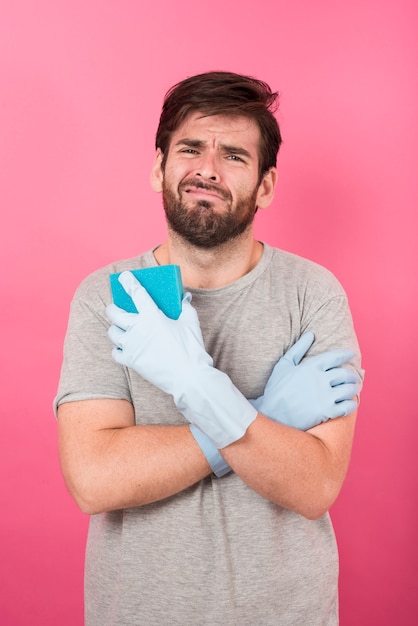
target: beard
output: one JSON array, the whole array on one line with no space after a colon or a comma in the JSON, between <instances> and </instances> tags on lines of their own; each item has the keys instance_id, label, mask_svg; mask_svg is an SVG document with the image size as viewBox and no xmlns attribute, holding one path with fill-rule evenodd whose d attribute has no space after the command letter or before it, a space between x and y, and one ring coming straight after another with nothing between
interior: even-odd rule
<instances>
[{"instance_id":1,"label":"beard","mask_svg":"<svg viewBox=\"0 0 418 626\"><path fill-rule=\"evenodd\" d=\"M163 179L163 203L167 221L170 228L193 246L206 249L213 248L239 237L252 223L257 210L256 201L258 186L249 194L244 197L239 197L234 207L230 193L213 184L209 184L193 179L184 180L179 186L177 196ZM188 206L182 199L182 189L190 185L218 193L225 202L226 208L221 212L216 211L213 201L199 200Z\"/></svg>"}]
</instances>

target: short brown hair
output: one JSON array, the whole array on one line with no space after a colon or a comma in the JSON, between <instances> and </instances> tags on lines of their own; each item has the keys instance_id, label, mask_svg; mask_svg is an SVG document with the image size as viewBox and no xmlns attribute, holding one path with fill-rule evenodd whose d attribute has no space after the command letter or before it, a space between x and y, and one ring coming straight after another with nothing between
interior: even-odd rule
<instances>
[{"instance_id":1,"label":"short brown hair","mask_svg":"<svg viewBox=\"0 0 418 626\"><path fill-rule=\"evenodd\" d=\"M163 168L167 157L172 134L192 112L198 111L208 116L219 115L244 116L254 121L259 127L261 138L259 152L259 181L271 167L276 167L277 156L282 140L278 123L274 115L277 108L278 93L272 91L268 84L252 77L221 71L214 71L190 77L174 85L167 93L165 97L158 129L156 135L156 145L163 153Z\"/></svg>"}]
</instances>

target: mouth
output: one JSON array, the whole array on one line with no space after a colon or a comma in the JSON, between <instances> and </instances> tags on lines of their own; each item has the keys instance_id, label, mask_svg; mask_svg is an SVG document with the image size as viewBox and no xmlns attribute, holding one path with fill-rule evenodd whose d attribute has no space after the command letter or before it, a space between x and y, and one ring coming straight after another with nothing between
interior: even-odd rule
<instances>
[{"instance_id":1,"label":"mouth","mask_svg":"<svg viewBox=\"0 0 418 626\"><path fill-rule=\"evenodd\" d=\"M197 199L215 200L218 199L222 200L225 198L218 193L204 189L196 187L188 187L183 189L184 193Z\"/></svg>"},{"instance_id":2,"label":"mouth","mask_svg":"<svg viewBox=\"0 0 418 626\"><path fill-rule=\"evenodd\" d=\"M203 184L194 184L185 182L187 183L180 186L180 191L183 192L196 199L211 201L217 200L221 200L225 201L229 200L228 194L224 191L212 186L207 186Z\"/></svg>"}]
</instances>

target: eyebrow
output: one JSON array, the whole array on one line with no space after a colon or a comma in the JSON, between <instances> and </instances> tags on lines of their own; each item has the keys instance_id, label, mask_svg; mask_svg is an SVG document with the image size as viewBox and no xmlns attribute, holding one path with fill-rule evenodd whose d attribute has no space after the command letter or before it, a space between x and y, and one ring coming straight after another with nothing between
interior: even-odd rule
<instances>
[{"instance_id":1,"label":"eyebrow","mask_svg":"<svg viewBox=\"0 0 418 626\"><path fill-rule=\"evenodd\" d=\"M174 145L179 146L184 145L188 147L189 147L195 148L204 147L207 143L201 140L194 140L185 138L180 140Z\"/></svg>"},{"instance_id":2,"label":"eyebrow","mask_svg":"<svg viewBox=\"0 0 418 626\"><path fill-rule=\"evenodd\" d=\"M240 147L224 144L220 144L221 150L225 153L230 153L245 157L251 160L252 156L246 149ZM208 143L202 140L184 138L175 143L176 146L186 146L192 148L204 148Z\"/></svg>"},{"instance_id":3,"label":"eyebrow","mask_svg":"<svg viewBox=\"0 0 418 626\"><path fill-rule=\"evenodd\" d=\"M231 153L237 155L246 157L251 160L252 156L247 150L243 148L230 145L222 144L221 143L221 148L223 152L227 153Z\"/></svg>"}]
</instances>

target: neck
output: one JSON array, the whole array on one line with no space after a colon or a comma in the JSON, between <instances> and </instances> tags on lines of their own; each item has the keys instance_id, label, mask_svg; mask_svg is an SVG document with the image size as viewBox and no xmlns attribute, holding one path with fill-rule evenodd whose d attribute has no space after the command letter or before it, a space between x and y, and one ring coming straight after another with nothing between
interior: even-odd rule
<instances>
[{"instance_id":1,"label":"neck","mask_svg":"<svg viewBox=\"0 0 418 626\"><path fill-rule=\"evenodd\" d=\"M169 231L167 241L157 248L154 253L156 260L160 265L175 264L180 266L184 285L189 287L211 289L222 287L236 281L254 268L258 263L262 255L263 249L262 244L254 239L252 228L239 237L233 240L212 249L201 249L190 244L173 232Z\"/></svg>"}]
</instances>

